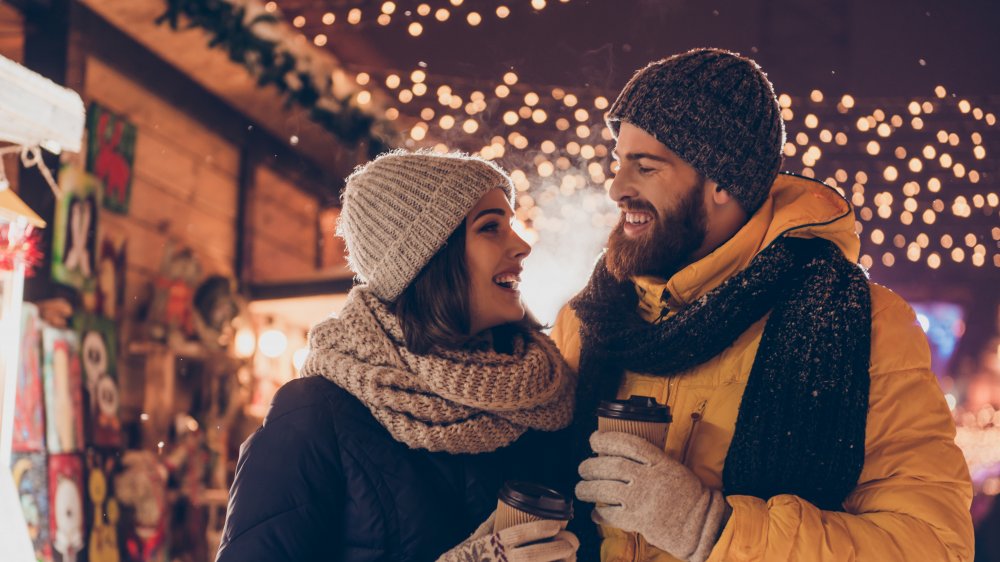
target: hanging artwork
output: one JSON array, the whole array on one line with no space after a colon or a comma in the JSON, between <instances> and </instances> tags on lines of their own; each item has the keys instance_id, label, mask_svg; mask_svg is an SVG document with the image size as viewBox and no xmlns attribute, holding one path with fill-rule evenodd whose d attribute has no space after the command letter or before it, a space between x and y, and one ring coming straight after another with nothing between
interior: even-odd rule
<instances>
[{"instance_id":1,"label":"hanging artwork","mask_svg":"<svg viewBox=\"0 0 1000 562\"><path fill-rule=\"evenodd\" d=\"M14 451L32 452L45 450L45 436L43 391L41 361L41 323L37 306L31 303L23 303L21 329L21 344L17 388L15 400L12 447Z\"/></svg>"},{"instance_id":2,"label":"hanging artwork","mask_svg":"<svg viewBox=\"0 0 1000 562\"><path fill-rule=\"evenodd\" d=\"M86 419L85 426L88 445L115 447L121 445L121 424L119 418L119 387L116 373L117 355L117 342L114 321L85 313L74 316L73 325L80 339L80 360L82 367Z\"/></svg>"},{"instance_id":3,"label":"hanging artwork","mask_svg":"<svg viewBox=\"0 0 1000 562\"><path fill-rule=\"evenodd\" d=\"M45 453L13 453L11 468L16 489L19 496L21 507L35 551L36 559L41 562L52 562L52 550L50 538L50 525L48 479Z\"/></svg>"},{"instance_id":4,"label":"hanging artwork","mask_svg":"<svg viewBox=\"0 0 1000 562\"><path fill-rule=\"evenodd\" d=\"M98 210L100 199L99 185L95 179L75 166L64 166L59 173L59 184L63 192L63 197L58 201L55 214L52 249L52 278L58 282L75 287L85 292L92 292L94 288L97 256Z\"/></svg>"},{"instance_id":5,"label":"hanging artwork","mask_svg":"<svg viewBox=\"0 0 1000 562\"><path fill-rule=\"evenodd\" d=\"M87 155L86 170L99 180L103 188L103 206L116 213L127 214L130 200L135 152L136 127L124 118L109 111L96 103L92 103L87 113Z\"/></svg>"},{"instance_id":6,"label":"hanging artwork","mask_svg":"<svg viewBox=\"0 0 1000 562\"><path fill-rule=\"evenodd\" d=\"M82 551L85 545L83 502L83 465L81 457L77 454L50 455L48 462L50 510L50 537L52 544L54 562L82 562Z\"/></svg>"},{"instance_id":7,"label":"hanging artwork","mask_svg":"<svg viewBox=\"0 0 1000 562\"><path fill-rule=\"evenodd\" d=\"M120 530L124 547L122 553L124 562L167 562L167 502L166 498L167 478L167 470L150 451L126 451L122 458L123 471L114 478L114 494L121 508L121 525Z\"/></svg>"},{"instance_id":8,"label":"hanging artwork","mask_svg":"<svg viewBox=\"0 0 1000 562\"><path fill-rule=\"evenodd\" d=\"M192 250L186 247L180 247L172 241L166 247L160 271L154 279L153 295L148 314L147 323L150 337L155 340L162 341L173 339L189 340L195 338L194 301L195 288L201 275L201 267Z\"/></svg>"},{"instance_id":9,"label":"hanging artwork","mask_svg":"<svg viewBox=\"0 0 1000 562\"><path fill-rule=\"evenodd\" d=\"M118 319L124 304L124 293L126 276L126 242L124 238L115 239L105 236L101 242L98 260L96 286L96 309L97 313L107 318Z\"/></svg>"},{"instance_id":10,"label":"hanging artwork","mask_svg":"<svg viewBox=\"0 0 1000 562\"><path fill-rule=\"evenodd\" d=\"M221 275L213 275L202 281L195 291L193 298L195 327L199 337L203 344L213 350L224 349L232 342L234 335L233 322L245 310L246 306L237 289L235 280Z\"/></svg>"},{"instance_id":11,"label":"hanging artwork","mask_svg":"<svg viewBox=\"0 0 1000 562\"><path fill-rule=\"evenodd\" d=\"M65 453L78 451L82 449L84 437L83 424L83 404L78 339L74 331L52 328L47 326L42 329L42 343L43 355L42 368L44 385L46 420L46 440L48 451L52 453Z\"/></svg>"},{"instance_id":12,"label":"hanging artwork","mask_svg":"<svg viewBox=\"0 0 1000 562\"><path fill-rule=\"evenodd\" d=\"M113 492L114 477L120 469L120 453L115 450L103 450L90 448L86 453L86 499L84 507L85 511L87 545L86 554L86 562L120 562L121 558L119 550L119 527L121 511Z\"/></svg>"}]
</instances>

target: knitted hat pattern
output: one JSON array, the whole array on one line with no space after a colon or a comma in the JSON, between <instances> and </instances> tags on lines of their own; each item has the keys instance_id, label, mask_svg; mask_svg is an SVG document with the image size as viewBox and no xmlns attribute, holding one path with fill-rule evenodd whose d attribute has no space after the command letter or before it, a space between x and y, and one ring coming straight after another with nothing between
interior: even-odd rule
<instances>
[{"instance_id":1,"label":"knitted hat pattern","mask_svg":"<svg viewBox=\"0 0 1000 562\"><path fill-rule=\"evenodd\" d=\"M606 115L606 122L617 140L621 122L627 122L647 132L701 173L729 192L749 214L753 214L765 201L781 165L785 131L773 86L757 63L736 53L714 48L699 48L651 63L632 77Z\"/></svg>"},{"instance_id":2,"label":"knitted hat pattern","mask_svg":"<svg viewBox=\"0 0 1000 562\"><path fill-rule=\"evenodd\" d=\"M348 177L341 199L341 212L336 233L345 240L348 250L348 264L359 280L367 285L376 296L387 302L394 302L443 245L482 197L492 189L501 188L513 207L514 189L511 178L495 164L481 158L457 152L447 153L397 150L385 153L358 168Z\"/></svg>"}]
</instances>

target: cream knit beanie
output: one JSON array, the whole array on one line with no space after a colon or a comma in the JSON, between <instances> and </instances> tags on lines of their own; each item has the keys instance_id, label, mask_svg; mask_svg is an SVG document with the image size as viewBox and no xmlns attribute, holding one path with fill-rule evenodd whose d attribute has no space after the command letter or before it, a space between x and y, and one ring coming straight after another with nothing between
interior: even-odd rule
<instances>
[{"instance_id":1,"label":"cream knit beanie","mask_svg":"<svg viewBox=\"0 0 1000 562\"><path fill-rule=\"evenodd\" d=\"M440 249L481 197L494 188L502 188L513 206L514 192L511 178L494 163L462 153L413 152L398 150L380 155L374 160L356 169L348 178L341 199L342 207L337 234L346 241L349 265L360 281L367 284L376 296L387 302L393 302Z\"/></svg>"}]
</instances>

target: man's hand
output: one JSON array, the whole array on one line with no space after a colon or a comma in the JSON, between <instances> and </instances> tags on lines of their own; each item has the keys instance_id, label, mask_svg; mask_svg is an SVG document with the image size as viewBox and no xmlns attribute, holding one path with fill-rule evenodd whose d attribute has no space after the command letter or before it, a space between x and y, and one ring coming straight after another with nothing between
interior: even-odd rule
<instances>
[{"instance_id":1,"label":"man's hand","mask_svg":"<svg viewBox=\"0 0 1000 562\"><path fill-rule=\"evenodd\" d=\"M581 500L597 504L593 516L596 523L642 534L648 543L680 559L698 562L706 560L715 544L728 513L728 506L720 491L707 489L690 470L644 439L626 433L597 431L591 436L590 443L594 452L601 456L584 460L578 470L584 480L576 486L576 495Z\"/></svg>"}]
</instances>

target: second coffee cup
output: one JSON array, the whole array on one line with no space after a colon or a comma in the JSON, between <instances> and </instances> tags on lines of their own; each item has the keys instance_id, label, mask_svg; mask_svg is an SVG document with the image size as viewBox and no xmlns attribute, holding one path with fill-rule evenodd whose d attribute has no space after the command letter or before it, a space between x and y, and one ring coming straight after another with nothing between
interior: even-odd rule
<instances>
[{"instance_id":1,"label":"second coffee cup","mask_svg":"<svg viewBox=\"0 0 1000 562\"><path fill-rule=\"evenodd\" d=\"M658 404L653 397L633 395L628 400L615 400L601 401L597 409L598 423L598 429L602 431L611 431L622 432L638 436L652 443L661 449L665 447L668 430L672 419L669 406Z\"/></svg>"},{"instance_id":2,"label":"second coffee cup","mask_svg":"<svg viewBox=\"0 0 1000 562\"><path fill-rule=\"evenodd\" d=\"M533 521L546 520L556 520L561 522L564 529L573 515L572 502L556 491L532 482L514 481L507 481L498 493L498 504L494 526L494 533L512 526Z\"/></svg>"}]
</instances>

